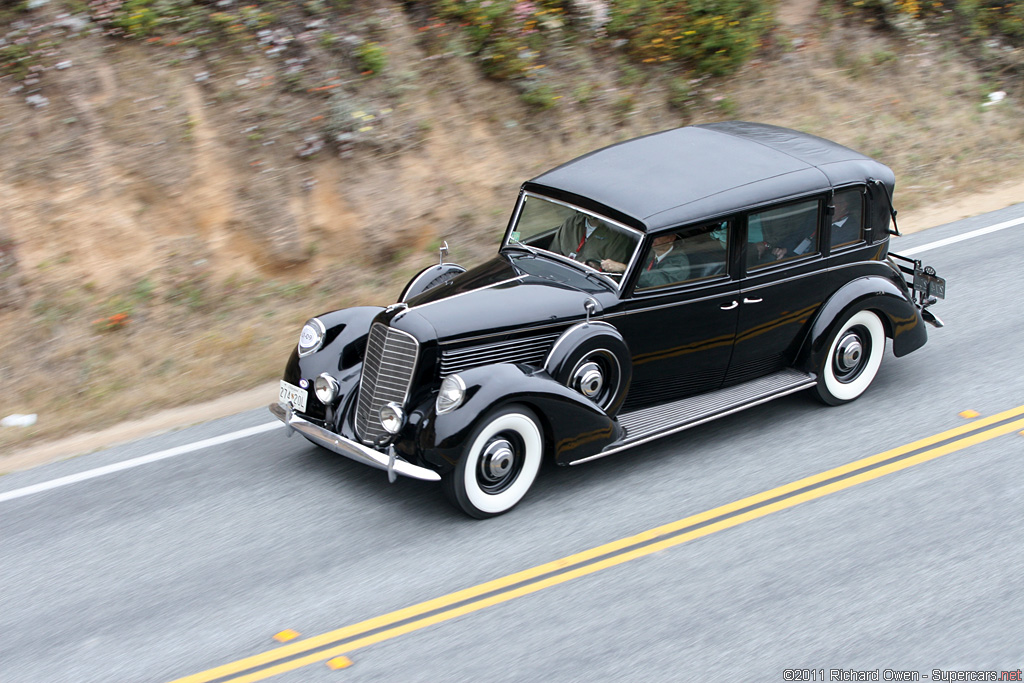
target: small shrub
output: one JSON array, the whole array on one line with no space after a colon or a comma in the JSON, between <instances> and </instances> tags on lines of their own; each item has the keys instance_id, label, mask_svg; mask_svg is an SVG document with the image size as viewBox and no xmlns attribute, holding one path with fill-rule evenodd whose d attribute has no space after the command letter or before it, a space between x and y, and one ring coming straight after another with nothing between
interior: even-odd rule
<instances>
[{"instance_id":1,"label":"small shrub","mask_svg":"<svg viewBox=\"0 0 1024 683\"><path fill-rule=\"evenodd\" d=\"M386 68L387 62L387 56L383 47L378 43L371 41L366 41L359 45L356 52L360 67L363 72L372 75L378 75Z\"/></svg>"},{"instance_id":2,"label":"small shrub","mask_svg":"<svg viewBox=\"0 0 1024 683\"><path fill-rule=\"evenodd\" d=\"M550 41L547 36L562 29L562 15L566 12L562 0L440 0L437 5L438 15L459 24L466 38L467 50L478 58L487 76L498 79L514 79L528 77L541 66L541 54Z\"/></svg>"},{"instance_id":3,"label":"small shrub","mask_svg":"<svg viewBox=\"0 0 1024 683\"><path fill-rule=\"evenodd\" d=\"M618 98L613 105L613 110L616 116L621 119L626 117L635 109L635 99L633 95L629 94L625 94Z\"/></svg>"},{"instance_id":4,"label":"small shrub","mask_svg":"<svg viewBox=\"0 0 1024 683\"><path fill-rule=\"evenodd\" d=\"M738 107L734 100L733 100L727 96L718 96L713 100L723 116L727 118L733 118L737 115Z\"/></svg>"},{"instance_id":5,"label":"small shrub","mask_svg":"<svg viewBox=\"0 0 1024 683\"><path fill-rule=\"evenodd\" d=\"M672 78L668 84L668 92L667 101L669 106L677 111L684 112L688 111L694 103L695 96L688 79L682 78Z\"/></svg>"},{"instance_id":6,"label":"small shrub","mask_svg":"<svg viewBox=\"0 0 1024 683\"><path fill-rule=\"evenodd\" d=\"M644 63L683 62L700 74L727 75L747 61L760 44L760 39L772 26L772 4L765 0L705 0L697 2L686 0L617 0L612 3L612 18L607 28L610 35L625 39L627 53Z\"/></svg>"},{"instance_id":7,"label":"small shrub","mask_svg":"<svg viewBox=\"0 0 1024 683\"><path fill-rule=\"evenodd\" d=\"M540 109L549 109L554 107L560 97L553 88L546 84L540 84L532 83L522 91L520 97L522 101L531 106Z\"/></svg>"},{"instance_id":8,"label":"small shrub","mask_svg":"<svg viewBox=\"0 0 1024 683\"><path fill-rule=\"evenodd\" d=\"M92 326L95 331L100 332L109 332L122 329L127 326L130 320L130 316L126 313L117 313L110 316L102 318L92 321Z\"/></svg>"},{"instance_id":9,"label":"small shrub","mask_svg":"<svg viewBox=\"0 0 1024 683\"><path fill-rule=\"evenodd\" d=\"M583 83L576 86L573 91L573 96L577 103L585 106L593 99L595 90L594 85L589 83Z\"/></svg>"},{"instance_id":10,"label":"small shrub","mask_svg":"<svg viewBox=\"0 0 1024 683\"><path fill-rule=\"evenodd\" d=\"M1024 0L841 0L841 5L852 11L867 13L870 19L879 18L889 25L899 27L904 20L916 20L933 21L940 24L952 24L960 35L973 39L1002 38L1015 45L1024 45Z\"/></svg>"},{"instance_id":11,"label":"small shrub","mask_svg":"<svg viewBox=\"0 0 1024 683\"><path fill-rule=\"evenodd\" d=\"M34 51L28 46L21 44L8 44L0 48L0 75L5 74L13 75L16 80L24 80L30 72L32 66L38 64L38 59Z\"/></svg>"}]
</instances>

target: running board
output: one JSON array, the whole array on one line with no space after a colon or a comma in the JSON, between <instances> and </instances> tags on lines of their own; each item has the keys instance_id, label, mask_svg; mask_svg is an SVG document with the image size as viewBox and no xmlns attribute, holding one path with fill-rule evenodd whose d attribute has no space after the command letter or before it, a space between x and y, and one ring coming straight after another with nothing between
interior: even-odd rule
<instances>
[{"instance_id":1,"label":"running board","mask_svg":"<svg viewBox=\"0 0 1024 683\"><path fill-rule=\"evenodd\" d=\"M672 434L813 386L817 382L815 374L786 369L748 382L668 403L640 409L619 415L618 422L624 431L624 437L609 446L601 453L569 463L573 465L584 463L666 435Z\"/></svg>"}]
</instances>

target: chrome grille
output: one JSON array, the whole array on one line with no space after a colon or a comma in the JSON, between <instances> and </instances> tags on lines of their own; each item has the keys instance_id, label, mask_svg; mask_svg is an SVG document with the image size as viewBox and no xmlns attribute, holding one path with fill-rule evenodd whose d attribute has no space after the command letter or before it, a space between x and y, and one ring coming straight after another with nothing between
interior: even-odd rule
<instances>
[{"instance_id":1,"label":"chrome grille","mask_svg":"<svg viewBox=\"0 0 1024 683\"><path fill-rule=\"evenodd\" d=\"M370 330L362 371L355 423L356 433L365 444L372 444L385 432L379 421L379 410L390 401L405 406L418 353L418 342L410 335L380 323L375 323Z\"/></svg>"},{"instance_id":2,"label":"chrome grille","mask_svg":"<svg viewBox=\"0 0 1024 683\"><path fill-rule=\"evenodd\" d=\"M441 351L440 377L442 377L474 367L503 362L539 365L544 361L560 333L553 333L500 342Z\"/></svg>"}]
</instances>

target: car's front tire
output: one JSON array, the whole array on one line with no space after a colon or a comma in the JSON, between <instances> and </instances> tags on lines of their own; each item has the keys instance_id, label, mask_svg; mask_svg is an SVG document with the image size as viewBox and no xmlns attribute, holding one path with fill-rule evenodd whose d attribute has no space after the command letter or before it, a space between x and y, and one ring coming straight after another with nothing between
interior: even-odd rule
<instances>
[{"instance_id":1,"label":"car's front tire","mask_svg":"<svg viewBox=\"0 0 1024 683\"><path fill-rule=\"evenodd\" d=\"M818 370L818 381L815 389L817 397L827 405L838 405L858 398L868 387L876 375L883 357L886 337L884 327L877 313L863 309L855 314L841 326L830 342L829 349Z\"/></svg>"},{"instance_id":2,"label":"car's front tire","mask_svg":"<svg viewBox=\"0 0 1024 683\"><path fill-rule=\"evenodd\" d=\"M450 501L468 515L480 519L495 516L508 511L522 499L535 480L542 461L544 439L539 422L533 412L524 406L512 405L499 410L483 420L454 469L444 476L444 490Z\"/></svg>"}]
</instances>

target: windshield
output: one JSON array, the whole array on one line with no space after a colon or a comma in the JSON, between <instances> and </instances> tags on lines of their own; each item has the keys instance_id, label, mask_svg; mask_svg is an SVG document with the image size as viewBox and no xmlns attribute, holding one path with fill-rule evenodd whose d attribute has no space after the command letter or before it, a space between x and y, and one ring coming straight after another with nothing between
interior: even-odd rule
<instances>
[{"instance_id":1,"label":"windshield","mask_svg":"<svg viewBox=\"0 0 1024 683\"><path fill-rule=\"evenodd\" d=\"M637 251L640 240L640 234L608 219L564 203L534 195L525 194L515 223L505 245L524 245L577 261L619 282Z\"/></svg>"}]
</instances>

